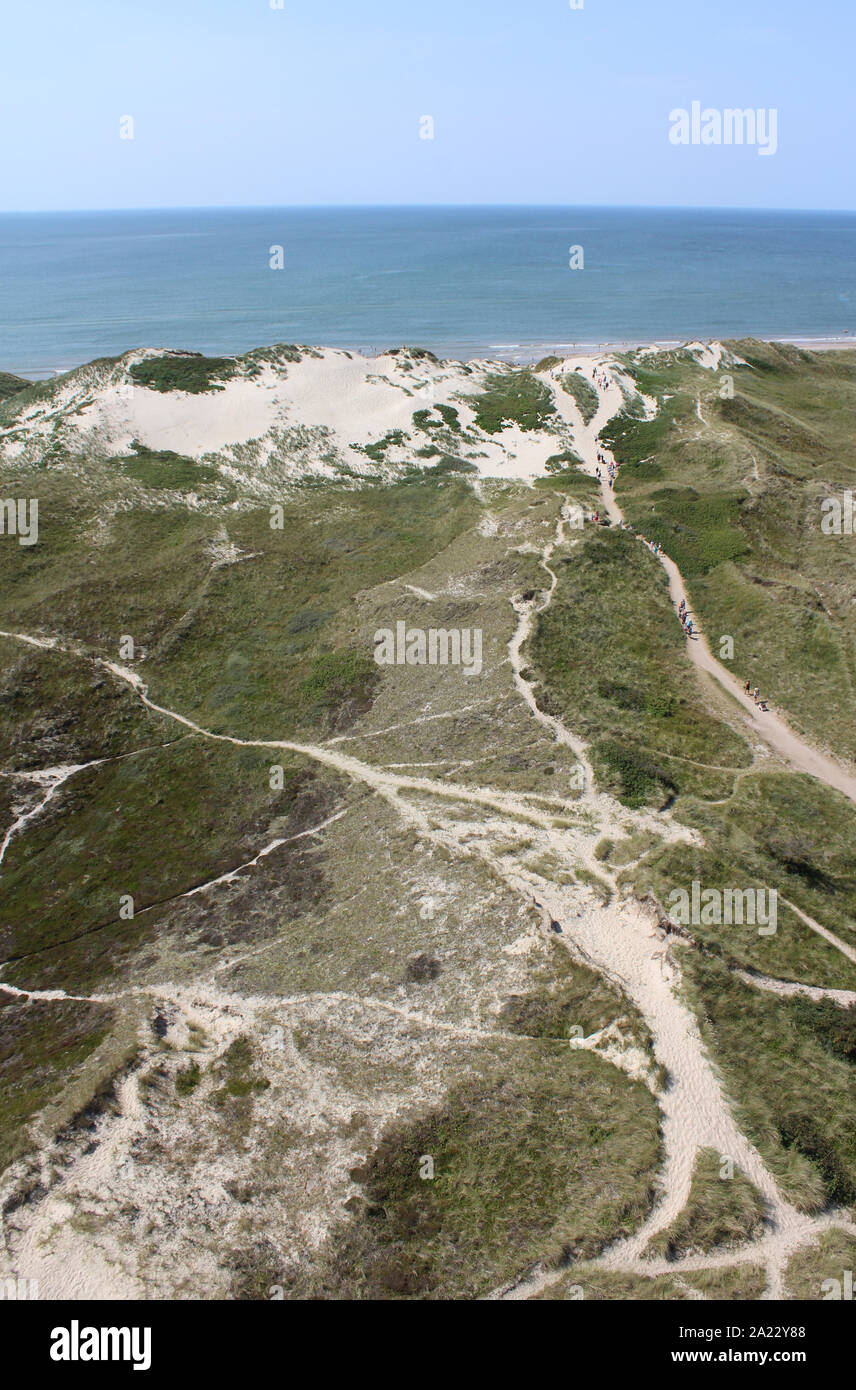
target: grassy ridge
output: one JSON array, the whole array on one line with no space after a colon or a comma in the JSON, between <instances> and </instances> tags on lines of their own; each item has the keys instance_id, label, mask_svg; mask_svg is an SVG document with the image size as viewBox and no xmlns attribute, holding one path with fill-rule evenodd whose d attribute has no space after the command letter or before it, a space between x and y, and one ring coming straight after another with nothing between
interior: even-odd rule
<instances>
[{"instance_id":1,"label":"grassy ridge","mask_svg":"<svg viewBox=\"0 0 856 1390\"><path fill-rule=\"evenodd\" d=\"M527 655L540 680L538 701L592 741L595 766L602 784L615 790L627 805L637 806L675 794L724 795L732 788L734 773L750 765L750 753L741 739L705 711L670 603L663 573L652 555L625 532L588 533L558 570L559 582L550 607L540 616Z\"/></svg>"},{"instance_id":2,"label":"grassy ridge","mask_svg":"<svg viewBox=\"0 0 856 1390\"><path fill-rule=\"evenodd\" d=\"M649 1210L659 1146L656 1105L646 1087L628 1080L600 1059L545 1043L522 1041L512 1051L482 1058L476 1075L452 1087L441 1105L421 1115L392 1124L354 1176L362 1194L349 1203L353 1219L329 1240L318 1276L308 1284L296 1283L291 1296L333 1298L478 1298L541 1259L593 1256L618 1232L630 1232ZM423 1178L425 1155L433 1159L433 1178Z\"/></svg>"},{"instance_id":3,"label":"grassy ridge","mask_svg":"<svg viewBox=\"0 0 856 1390\"><path fill-rule=\"evenodd\" d=\"M821 532L821 500L856 488L856 444L851 426L856 404L856 353L807 353L790 347L749 342L732 345L748 364L711 373L672 353L632 369L642 391L659 397L660 413L651 423L620 417L605 432L623 466L615 489L629 522L663 545L689 581L692 601L715 648L721 635L734 638L734 671L762 687L799 731L845 758L856 758L856 620L851 599L856 568L856 541L851 535L827 536Z\"/></svg>"},{"instance_id":4,"label":"grassy ridge","mask_svg":"<svg viewBox=\"0 0 856 1390\"><path fill-rule=\"evenodd\" d=\"M32 1003L0 994L0 1172L25 1146L26 1122L64 1086L68 1086L73 1076L106 1035L114 1018L114 1011L106 1006L75 1001L55 1001Z\"/></svg>"},{"instance_id":5,"label":"grassy ridge","mask_svg":"<svg viewBox=\"0 0 856 1390\"><path fill-rule=\"evenodd\" d=\"M31 383L27 380L5 372L0 372L0 401L16 395L30 387Z\"/></svg>"},{"instance_id":6,"label":"grassy ridge","mask_svg":"<svg viewBox=\"0 0 856 1390\"><path fill-rule=\"evenodd\" d=\"M856 1200L856 1088L854 1078L853 1022L807 1000L767 995L736 979L722 963L695 953L684 958L689 997L700 1019L703 1035L722 1073L727 1090L750 1137L792 1201L803 1209L815 1210L830 1203L852 1205Z\"/></svg>"},{"instance_id":7,"label":"grassy ridge","mask_svg":"<svg viewBox=\"0 0 856 1390\"><path fill-rule=\"evenodd\" d=\"M653 1237L646 1250L646 1255L677 1259L693 1254L707 1253L721 1247L739 1244L760 1235L763 1223L764 1205L760 1195L740 1169L735 1168L731 1177L723 1175L720 1154L712 1149L704 1149L697 1156L687 1205L670 1227Z\"/></svg>"},{"instance_id":8,"label":"grassy ridge","mask_svg":"<svg viewBox=\"0 0 856 1390\"><path fill-rule=\"evenodd\" d=\"M371 654L368 636L352 631L351 601L355 594L408 572L445 548L481 515L481 506L463 479L442 476L383 487L369 487L356 491L325 488L322 505L313 491L291 500L284 508L284 528L271 530L269 509L251 508L211 515L179 506L118 511L107 529L96 531L100 498L77 494L66 479L50 478L41 488L40 533L45 543L34 547L0 546L0 575L4 596L4 625L15 630L59 632L116 661L121 637L129 634L146 654L145 675L157 700L189 713L212 730L262 738L335 725L339 714L326 701L307 703L306 682L312 679L318 655L360 647ZM237 564L215 564L216 547L223 536L237 548ZM354 667L354 698L359 702L365 691L364 675ZM98 533L98 545L86 547L81 540ZM344 716L352 696L343 691Z\"/></svg>"},{"instance_id":9,"label":"grassy ridge","mask_svg":"<svg viewBox=\"0 0 856 1390\"><path fill-rule=\"evenodd\" d=\"M577 372L570 372L560 375L559 380L562 388L572 396L580 410L584 422L587 426L597 412L599 405L599 396L593 385L583 376Z\"/></svg>"},{"instance_id":10,"label":"grassy ridge","mask_svg":"<svg viewBox=\"0 0 856 1390\"><path fill-rule=\"evenodd\" d=\"M283 763L283 754L216 746L199 739L192 739L93 768L75 775L24 836L11 841L3 869L4 920L0 932L0 956L7 961L7 979L20 984L97 978L105 963L102 954L107 942L117 961L145 937L156 936L166 905L183 893L253 858L273 837L286 838L329 814L336 798L322 782L307 795L306 779L286 762L283 789L270 788L269 766ZM291 873L290 851L282 848L269 861L278 867L291 905L313 901L321 891L320 879ZM134 919L121 914L124 895L133 897Z\"/></svg>"}]
</instances>

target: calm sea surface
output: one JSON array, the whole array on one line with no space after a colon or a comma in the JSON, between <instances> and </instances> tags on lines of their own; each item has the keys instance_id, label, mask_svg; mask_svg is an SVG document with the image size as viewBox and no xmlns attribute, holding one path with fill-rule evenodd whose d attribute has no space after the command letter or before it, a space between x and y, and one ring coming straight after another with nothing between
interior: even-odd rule
<instances>
[{"instance_id":1,"label":"calm sea surface","mask_svg":"<svg viewBox=\"0 0 856 1390\"><path fill-rule=\"evenodd\" d=\"M570 208L441 208L203 209L199 210L0 215L0 368L35 376L138 346L170 346L224 354L279 341L335 345L369 352L404 343L428 347L445 356L526 358L558 346L753 335L796 339L833 338L856 329L856 214ZM570 247L583 247L584 269L569 269ZM283 248L283 269L270 269L271 247Z\"/></svg>"}]
</instances>

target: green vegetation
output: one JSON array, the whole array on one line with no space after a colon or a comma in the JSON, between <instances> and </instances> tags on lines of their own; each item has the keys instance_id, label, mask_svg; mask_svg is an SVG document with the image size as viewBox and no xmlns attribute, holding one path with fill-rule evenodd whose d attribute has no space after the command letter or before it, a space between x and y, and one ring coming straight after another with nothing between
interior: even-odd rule
<instances>
[{"instance_id":1,"label":"green vegetation","mask_svg":"<svg viewBox=\"0 0 856 1390\"><path fill-rule=\"evenodd\" d=\"M4 400L30 388L31 383L27 380L5 372L0 372L0 401Z\"/></svg>"},{"instance_id":2,"label":"green vegetation","mask_svg":"<svg viewBox=\"0 0 856 1390\"><path fill-rule=\"evenodd\" d=\"M468 403L474 408L476 425L487 433L494 434L502 430L506 422L516 423L522 430L536 430L548 428L553 424L556 411L550 391L529 369L511 369L503 373L493 373L486 376L481 394L468 398Z\"/></svg>"},{"instance_id":3,"label":"green vegetation","mask_svg":"<svg viewBox=\"0 0 856 1390\"><path fill-rule=\"evenodd\" d=\"M446 427L458 433L462 432L458 412L455 408L445 404L438 404L435 408L437 412L441 417Z\"/></svg>"},{"instance_id":4,"label":"green vegetation","mask_svg":"<svg viewBox=\"0 0 856 1390\"><path fill-rule=\"evenodd\" d=\"M856 1200L856 1091L853 1062L840 1053L826 1031L825 1011L808 1000L771 996L742 983L715 959L694 952L684 958L690 1000L700 1019L703 1035L747 1133L795 1206L814 1211L832 1203L848 1206Z\"/></svg>"},{"instance_id":5,"label":"green vegetation","mask_svg":"<svg viewBox=\"0 0 856 1390\"><path fill-rule=\"evenodd\" d=\"M222 383L235 376L238 364L234 358L208 357L194 353L180 353L147 358L130 366L129 374L135 383L145 388L162 392L187 392L193 394L224 389Z\"/></svg>"},{"instance_id":6,"label":"green vegetation","mask_svg":"<svg viewBox=\"0 0 856 1390\"><path fill-rule=\"evenodd\" d=\"M679 887L689 891L693 879L706 886L775 889L780 894L775 934L760 936L755 926L694 924L691 934L728 964L790 980L804 980L827 987L856 988L856 967L818 936L786 905L789 901L855 945L856 885L853 856L856 810L847 800L809 778L785 774L755 774L740 778L733 795L718 805L686 804L682 816L701 833L702 841L691 846L667 846L650 854L625 875L641 894L650 887L666 908L670 891Z\"/></svg>"},{"instance_id":7,"label":"green vegetation","mask_svg":"<svg viewBox=\"0 0 856 1390\"><path fill-rule=\"evenodd\" d=\"M732 1176L723 1175L720 1155L712 1149L704 1149L697 1156L687 1205L671 1226L653 1238L646 1249L646 1255L677 1259L693 1254L705 1254L723 1247L743 1243L760 1235L763 1227L764 1204L756 1189L739 1168L735 1168Z\"/></svg>"},{"instance_id":8,"label":"green vegetation","mask_svg":"<svg viewBox=\"0 0 856 1390\"><path fill-rule=\"evenodd\" d=\"M0 639L0 757L6 771L20 771L68 762L81 764L99 757L118 757L144 747L166 742L181 736L174 723L146 710L132 692L76 658L59 653L45 653L8 639Z\"/></svg>"},{"instance_id":9,"label":"green vegetation","mask_svg":"<svg viewBox=\"0 0 856 1390\"><path fill-rule=\"evenodd\" d=\"M374 689L380 677L380 670L372 656L362 649L342 649L321 653L315 657L310 674L299 688L311 718L316 721L323 715L335 714L335 728L345 727L370 706Z\"/></svg>"},{"instance_id":10,"label":"green vegetation","mask_svg":"<svg viewBox=\"0 0 856 1390\"><path fill-rule=\"evenodd\" d=\"M353 1219L331 1238L319 1273L308 1287L296 1283L292 1296L438 1299L479 1297L541 1260L593 1257L615 1234L635 1228L649 1207L658 1149L657 1111L646 1087L630 1082L598 1058L551 1044L521 1041L514 1050L451 1089L441 1105L414 1118L394 1122L360 1168L352 1174L362 1189L361 1197L350 1202ZM424 1178L424 1155L433 1159L433 1178Z\"/></svg>"},{"instance_id":11,"label":"green vegetation","mask_svg":"<svg viewBox=\"0 0 856 1390\"><path fill-rule=\"evenodd\" d=\"M368 457L374 462L381 464L385 464L387 451L393 447L403 447L409 439L408 435L400 430L393 430L374 443L365 445L357 445L353 446Z\"/></svg>"},{"instance_id":12,"label":"green vegetation","mask_svg":"<svg viewBox=\"0 0 856 1390\"><path fill-rule=\"evenodd\" d=\"M582 462L572 450L566 450L560 453L549 456L544 465L547 473L565 475L574 468L580 466Z\"/></svg>"},{"instance_id":13,"label":"green vegetation","mask_svg":"<svg viewBox=\"0 0 856 1390\"><path fill-rule=\"evenodd\" d=\"M830 1301L852 1297L854 1272L856 1268L856 1240L846 1232L834 1230L825 1233L816 1245L804 1246L791 1257L785 1272L786 1296L792 1299Z\"/></svg>"},{"instance_id":14,"label":"green vegetation","mask_svg":"<svg viewBox=\"0 0 856 1390\"><path fill-rule=\"evenodd\" d=\"M749 365L702 371L685 353L648 358L643 368L627 363L641 390L660 399L660 414L649 423L620 416L605 432L622 467L615 490L629 522L663 546L690 583L691 603L716 651L720 634L734 638L734 672L760 686L798 731L841 756L856 760L856 612L853 605L853 537L822 534L821 499L856 489L856 445L851 424L856 405L856 352L807 353L784 345L749 341L729 344Z\"/></svg>"},{"instance_id":15,"label":"green vegetation","mask_svg":"<svg viewBox=\"0 0 856 1390\"><path fill-rule=\"evenodd\" d=\"M423 408L414 412L412 419L415 428L424 432L430 432L445 429L457 434L463 433L459 417L459 412L453 407L446 404L437 404L429 408ZM439 420L433 417L439 415Z\"/></svg>"},{"instance_id":16,"label":"green vegetation","mask_svg":"<svg viewBox=\"0 0 856 1390\"><path fill-rule=\"evenodd\" d=\"M324 818L336 802L335 784L312 779L294 769L281 751L237 749L192 738L93 767L76 775L25 835L11 841L4 866L4 921L0 929L0 949L9 981L24 985L35 980L80 992L103 979L127 972L143 944L163 940L169 921L180 934L184 926L178 896L242 864L270 839L269 824L278 819L285 839ZM263 868L277 877L282 886L277 920L282 921L317 901L325 889L319 863L302 859L300 844L282 847L265 859ZM285 764L282 790L270 788L270 764ZM134 918L120 915L124 895L133 897ZM244 927L235 921L236 940L243 937Z\"/></svg>"},{"instance_id":17,"label":"green vegetation","mask_svg":"<svg viewBox=\"0 0 856 1390\"><path fill-rule=\"evenodd\" d=\"M240 1034L231 1044L212 1070L216 1086L207 1101L218 1117L224 1141L236 1146L242 1144L252 1125L257 1097L269 1089L270 1083L256 1063L256 1048L249 1037Z\"/></svg>"},{"instance_id":18,"label":"green vegetation","mask_svg":"<svg viewBox=\"0 0 856 1390\"><path fill-rule=\"evenodd\" d=\"M499 1020L504 1028L527 1037L564 1039L581 1036L586 1037L617 1022L640 1048L647 1051L651 1046L650 1032L637 1009L611 984L584 965L574 962L563 948L554 945L551 955L551 978L529 994L511 996L500 1009Z\"/></svg>"},{"instance_id":19,"label":"green vegetation","mask_svg":"<svg viewBox=\"0 0 856 1390\"><path fill-rule=\"evenodd\" d=\"M595 388L584 376L577 372L562 374L559 379L561 386L575 401L579 409L585 424L589 424L597 412L599 405L599 395Z\"/></svg>"},{"instance_id":20,"label":"green vegetation","mask_svg":"<svg viewBox=\"0 0 856 1390\"><path fill-rule=\"evenodd\" d=\"M148 488L160 490L167 489L185 493L218 482L220 475L216 469L170 451L155 451L136 445L132 455L109 460L119 465L124 473L142 483Z\"/></svg>"},{"instance_id":21,"label":"green vegetation","mask_svg":"<svg viewBox=\"0 0 856 1390\"><path fill-rule=\"evenodd\" d=\"M596 507L601 492L597 481L580 470L574 461L570 466L561 468L555 472L549 472L546 476L536 479L534 485L536 489L546 489L566 495L570 501L588 508ZM553 459L560 457L552 455Z\"/></svg>"},{"instance_id":22,"label":"green vegetation","mask_svg":"<svg viewBox=\"0 0 856 1390\"><path fill-rule=\"evenodd\" d=\"M409 470L406 476L408 478L421 476L428 479L455 475L474 474L478 473L477 465L460 457L442 453L436 464L420 469Z\"/></svg>"},{"instance_id":23,"label":"green vegetation","mask_svg":"<svg viewBox=\"0 0 856 1390\"><path fill-rule=\"evenodd\" d=\"M183 1097L192 1093L199 1084L201 1079L201 1070L198 1062L193 1060L185 1067L178 1070L175 1077L175 1086L177 1095Z\"/></svg>"},{"instance_id":24,"label":"green vegetation","mask_svg":"<svg viewBox=\"0 0 856 1390\"><path fill-rule=\"evenodd\" d=\"M537 1295L538 1301L679 1301L692 1300L701 1295L704 1299L724 1301L761 1299L766 1286L766 1275L762 1266L744 1264L720 1269L696 1270L679 1275L643 1276L613 1272L583 1263L574 1267L559 1280Z\"/></svg>"},{"instance_id":25,"label":"green vegetation","mask_svg":"<svg viewBox=\"0 0 856 1390\"><path fill-rule=\"evenodd\" d=\"M0 546L0 572L7 628L65 633L95 653L118 660L120 636L128 633L146 654L145 677L153 698L198 720L205 728L249 738L317 731L316 718L326 727L331 715L328 702L307 707L304 688L320 652L349 647L373 654L372 632L354 629L354 596L411 570L445 548L481 515L481 506L466 482L444 464L433 478L418 475L396 484L349 489L326 485L320 498L311 490L285 504L283 529L271 530L269 508L251 505L213 515L181 506L152 508L120 506L94 547L80 543L94 532L103 502L127 498L127 485L112 467L97 495L86 493L64 475L46 475L39 481L40 533L50 543L33 547ZM212 545L225 535L245 562L212 568ZM16 700L15 720L25 715L23 700ZM309 627L302 619L307 610L318 616ZM27 692L35 718L37 691Z\"/></svg>"},{"instance_id":26,"label":"green vegetation","mask_svg":"<svg viewBox=\"0 0 856 1390\"><path fill-rule=\"evenodd\" d=\"M86 1059L104 1038L114 1018L113 1010L106 1006L76 1001L29 1002L0 993L0 1172L27 1146L26 1122L71 1081Z\"/></svg>"},{"instance_id":27,"label":"green vegetation","mask_svg":"<svg viewBox=\"0 0 856 1390\"><path fill-rule=\"evenodd\" d=\"M559 583L550 607L540 616L527 655L540 680L536 693L540 704L593 742L592 757L599 781L632 807L683 794L719 797L729 792L734 774L750 765L750 753L741 739L707 713L684 649L684 639L675 620L664 576L654 557L625 531L585 534L568 563L558 566Z\"/></svg>"},{"instance_id":28,"label":"green vegetation","mask_svg":"<svg viewBox=\"0 0 856 1390\"><path fill-rule=\"evenodd\" d=\"M749 553L750 547L746 536L740 526L740 513L745 497L726 494L701 496L692 488L663 488L648 494L654 509L650 515L635 510L633 519L649 539L660 544L665 552L675 561L685 580L689 581L708 574L718 566L741 558Z\"/></svg>"}]
</instances>

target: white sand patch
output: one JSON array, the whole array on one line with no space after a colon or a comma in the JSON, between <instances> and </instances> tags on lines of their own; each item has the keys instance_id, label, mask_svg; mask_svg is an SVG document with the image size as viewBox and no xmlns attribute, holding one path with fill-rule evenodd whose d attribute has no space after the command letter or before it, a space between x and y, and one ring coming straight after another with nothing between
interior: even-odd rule
<instances>
[{"instance_id":1,"label":"white sand patch","mask_svg":"<svg viewBox=\"0 0 856 1390\"><path fill-rule=\"evenodd\" d=\"M797 982L779 980L759 973L736 969L734 974L748 985L763 991L777 994L782 997L806 997L815 1002L831 1000L844 1009L856 1005L856 991L819 987Z\"/></svg>"},{"instance_id":2,"label":"white sand patch","mask_svg":"<svg viewBox=\"0 0 856 1390\"><path fill-rule=\"evenodd\" d=\"M151 451L167 451L214 465L241 487L268 482L295 480L306 474L333 476L343 468L361 476L390 476L402 465L429 467L445 452L465 457L478 469L473 478L528 480L543 475L546 460L565 446L566 440L551 429L525 431L512 421L492 435L475 425L475 412L467 399L480 395L488 375L513 370L499 361L443 362L405 352L366 357L335 349L305 349L299 361L238 360L238 374L203 392L157 391L133 382L129 370L137 363L166 355L167 349L148 349L128 354L112 367L80 368L52 396L27 406L10 429L0 432L0 456L7 462L39 456L50 439L70 456L127 456L135 443ZM461 430L442 419L436 407L456 410ZM384 444L376 457L366 455L365 448ZM416 453L430 444L437 452L418 458ZM425 412L419 424L412 417Z\"/></svg>"},{"instance_id":3,"label":"white sand patch","mask_svg":"<svg viewBox=\"0 0 856 1390\"><path fill-rule=\"evenodd\" d=\"M684 350L694 358L699 366L707 370L717 371L722 366L748 365L744 360L730 350L725 348L721 342L713 341L709 343L695 342L686 344Z\"/></svg>"},{"instance_id":4,"label":"white sand patch","mask_svg":"<svg viewBox=\"0 0 856 1390\"><path fill-rule=\"evenodd\" d=\"M509 956L516 957L525 956L543 949L543 938L537 933L526 933L501 948L503 953Z\"/></svg>"}]
</instances>

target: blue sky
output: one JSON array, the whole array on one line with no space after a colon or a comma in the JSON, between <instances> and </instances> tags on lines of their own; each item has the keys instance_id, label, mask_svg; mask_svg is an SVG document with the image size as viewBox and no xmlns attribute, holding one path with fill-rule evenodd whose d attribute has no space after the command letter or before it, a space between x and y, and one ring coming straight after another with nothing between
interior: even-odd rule
<instances>
[{"instance_id":1,"label":"blue sky","mask_svg":"<svg viewBox=\"0 0 856 1390\"><path fill-rule=\"evenodd\" d=\"M0 57L0 114L5 135L0 210L377 203L515 203L856 208L856 89L851 72L856 43L856 3L845 0L586 0L579 11L566 0L287 0L279 10L264 0L35 0L6 8ZM776 108L779 151L766 159L748 147L674 147L668 140L669 112L697 100L708 107ZM134 118L134 140L119 140L120 116ZM435 120L434 140L419 139L420 116Z\"/></svg>"}]
</instances>

